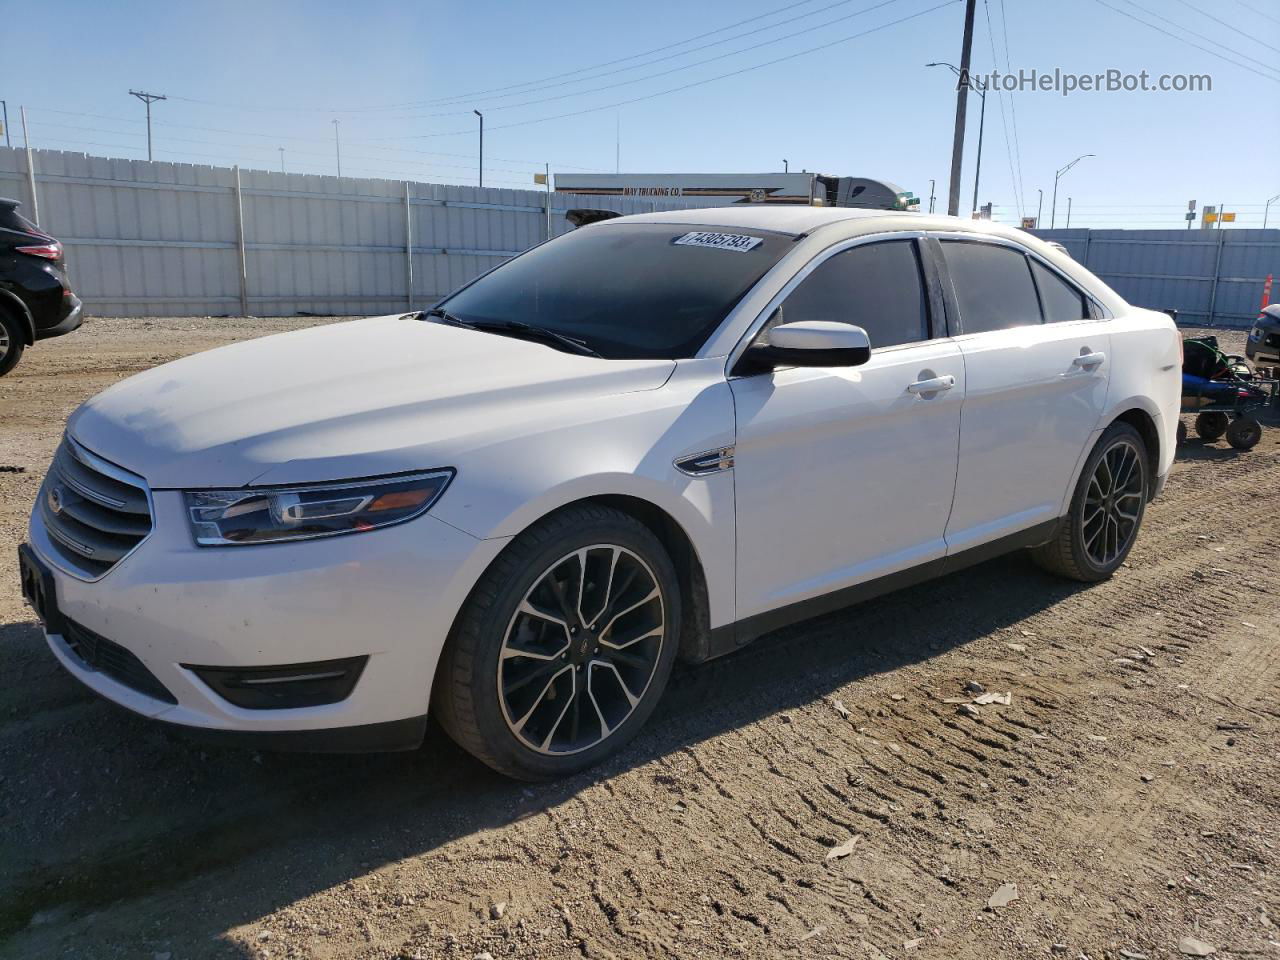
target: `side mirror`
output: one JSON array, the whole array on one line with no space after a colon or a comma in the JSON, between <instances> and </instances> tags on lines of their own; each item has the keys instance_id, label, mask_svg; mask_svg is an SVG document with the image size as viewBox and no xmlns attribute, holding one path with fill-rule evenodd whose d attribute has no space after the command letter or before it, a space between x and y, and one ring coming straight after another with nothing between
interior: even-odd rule
<instances>
[{"instance_id":1,"label":"side mirror","mask_svg":"<svg viewBox=\"0 0 1280 960\"><path fill-rule=\"evenodd\" d=\"M766 369L778 366L828 367L842 367L862 365L869 360L871 349L868 335L862 327L850 323L831 321L798 321L777 325L767 332L764 343L753 346L747 353L753 364Z\"/></svg>"}]
</instances>

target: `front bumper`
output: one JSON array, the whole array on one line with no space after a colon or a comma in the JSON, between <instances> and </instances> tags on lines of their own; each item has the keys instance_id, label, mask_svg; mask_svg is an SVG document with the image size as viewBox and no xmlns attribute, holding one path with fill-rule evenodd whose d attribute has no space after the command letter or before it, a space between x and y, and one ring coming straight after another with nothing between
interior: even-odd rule
<instances>
[{"instance_id":1,"label":"front bumper","mask_svg":"<svg viewBox=\"0 0 1280 960\"><path fill-rule=\"evenodd\" d=\"M30 548L49 570L58 613L47 632L50 648L63 667L97 694L136 713L208 734L251 738L265 747L292 749L397 749L413 746L422 737L436 663L454 619L476 579L508 541L477 539L427 515L405 524L361 534L294 543L218 548L197 548L191 539L180 491L153 491L154 530L135 550L98 579L90 582L62 568L38 510L29 524ZM230 704L184 664L238 668L275 666L368 655L368 662L349 696L339 702L304 708L248 709ZM170 696L129 685L78 657L69 639L75 625L101 636L136 658Z\"/></svg>"}]
</instances>

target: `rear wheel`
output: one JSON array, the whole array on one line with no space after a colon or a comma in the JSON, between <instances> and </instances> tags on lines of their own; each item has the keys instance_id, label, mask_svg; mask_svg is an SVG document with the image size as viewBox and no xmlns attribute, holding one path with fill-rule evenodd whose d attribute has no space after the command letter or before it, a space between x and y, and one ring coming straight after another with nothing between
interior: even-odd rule
<instances>
[{"instance_id":1,"label":"rear wheel","mask_svg":"<svg viewBox=\"0 0 1280 960\"><path fill-rule=\"evenodd\" d=\"M1094 582L1109 578L1124 561L1135 539L1143 517L1148 496L1148 454L1142 436L1129 423L1117 422L1106 430L1087 460L1071 502L1071 507L1053 540L1031 551L1038 564L1048 571L1077 580Z\"/></svg>"},{"instance_id":2,"label":"rear wheel","mask_svg":"<svg viewBox=\"0 0 1280 960\"><path fill-rule=\"evenodd\" d=\"M4 309L0 307L0 376L5 375L16 366L24 351L25 344L21 329L16 320Z\"/></svg>"},{"instance_id":3,"label":"rear wheel","mask_svg":"<svg viewBox=\"0 0 1280 960\"><path fill-rule=\"evenodd\" d=\"M1231 422L1226 413L1218 412L1207 412L1198 415L1195 422L1195 429L1198 436L1206 442L1212 442L1217 440L1225 434Z\"/></svg>"},{"instance_id":4,"label":"rear wheel","mask_svg":"<svg viewBox=\"0 0 1280 960\"><path fill-rule=\"evenodd\" d=\"M658 539L633 517L611 508L587 504L566 509L539 522L511 543L476 585L445 648L432 697L438 721L458 744L498 771L522 779L548 779L576 772L615 752L636 733L652 713L668 679L679 642L680 600L676 570Z\"/></svg>"},{"instance_id":5,"label":"rear wheel","mask_svg":"<svg viewBox=\"0 0 1280 960\"><path fill-rule=\"evenodd\" d=\"M1229 444L1237 450L1246 451L1252 449L1262 439L1262 426L1259 421L1250 417L1241 417L1231 422L1226 431L1226 438Z\"/></svg>"}]
</instances>

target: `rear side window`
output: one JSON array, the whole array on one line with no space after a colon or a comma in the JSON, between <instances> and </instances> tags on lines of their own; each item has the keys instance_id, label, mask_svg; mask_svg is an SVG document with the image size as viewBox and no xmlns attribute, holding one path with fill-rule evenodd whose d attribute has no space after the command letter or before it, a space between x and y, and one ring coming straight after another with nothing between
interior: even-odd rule
<instances>
[{"instance_id":1,"label":"rear side window","mask_svg":"<svg viewBox=\"0 0 1280 960\"><path fill-rule=\"evenodd\" d=\"M1064 322L1085 319L1089 317L1085 298L1079 290L1035 260L1030 260L1031 268L1040 296L1045 323Z\"/></svg>"},{"instance_id":2,"label":"rear side window","mask_svg":"<svg viewBox=\"0 0 1280 960\"><path fill-rule=\"evenodd\" d=\"M803 320L843 321L859 325L866 330L873 349L929 339L929 317L915 241L905 240L880 242L858 246L834 255L817 266L784 301L778 322L788 323Z\"/></svg>"},{"instance_id":3,"label":"rear side window","mask_svg":"<svg viewBox=\"0 0 1280 960\"><path fill-rule=\"evenodd\" d=\"M1041 323L1040 306L1026 256L1017 250L991 243L943 240L942 245L960 313L962 329L965 334L999 330Z\"/></svg>"}]
</instances>

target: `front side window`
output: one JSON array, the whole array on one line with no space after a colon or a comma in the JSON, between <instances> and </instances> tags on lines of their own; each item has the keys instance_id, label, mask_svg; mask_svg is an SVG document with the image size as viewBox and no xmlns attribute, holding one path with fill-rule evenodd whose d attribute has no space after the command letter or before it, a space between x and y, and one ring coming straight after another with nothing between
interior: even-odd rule
<instances>
[{"instance_id":1,"label":"front side window","mask_svg":"<svg viewBox=\"0 0 1280 960\"><path fill-rule=\"evenodd\" d=\"M794 237L760 230L693 225L632 223L591 225L541 245L513 259L443 301L439 306L460 322L481 325L528 324L577 340L610 359L685 358L694 356L737 303L794 244Z\"/></svg>"},{"instance_id":2,"label":"front side window","mask_svg":"<svg viewBox=\"0 0 1280 960\"><path fill-rule=\"evenodd\" d=\"M819 264L787 297L774 319L775 323L818 320L848 322L864 328L874 349L929 339L929 316L915 243L912 239L863 244L836 254Z\"/></svg>"},{"instance_id":3,"label":"front side window","mask_svg":"<svg viewBox=\"0 0 1280 960\"><path fill-rule=\"evenodd\" d=\"M1045 323L1064 322L1086 319L1090 316L1084 296L1080 291L1053 272L1035 260L1031 260L1031 268L1040 296Z\"/></svg>"},{"instance_id":4,"label":"front side window","mask_svg":"<svg viewBox=\"0 0 1280 960\"><path fill-rule=\"evenodd\" d=\"M959 311L962 331L967 334L1041 324L1040 305L1025 254L1012 248L986 242L943 240L942 244Z\"/></svg>"}]
</instances>

